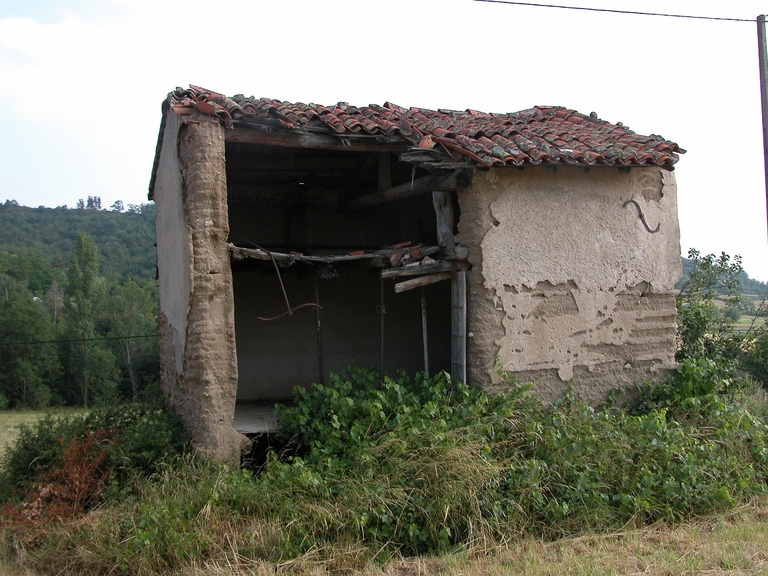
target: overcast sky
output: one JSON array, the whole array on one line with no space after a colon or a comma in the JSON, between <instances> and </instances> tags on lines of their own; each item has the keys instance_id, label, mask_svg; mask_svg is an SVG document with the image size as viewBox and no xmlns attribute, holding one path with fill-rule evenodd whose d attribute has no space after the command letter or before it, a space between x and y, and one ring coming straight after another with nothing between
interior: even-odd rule
<instances>
[{"instance_id":1,"label":"overcast sky","mask_svg":"<svg viewBox=\"0 0 768 576\"><path fill-rule=\"evenodd\" d=\"M229 95L238 93L284 100L333 104L340 100L359 105L389 101L404 106L510 112L541 105L560 105L626 125L640 134L660 134L687 149L677 166L682 253L692 246L704 253L742 254L749 275L768 281L768 251L756 24L613 14L495 4L465 0L347 0L217 3L209 1L123 0L0 0L0 202L11 198L26 206L74 206L78 199L99 195L105 208L120 198L128 205L146 202L163 98L176 86L199 85ZM750 19L768 11L768 1L741 0L729 3L704 0L558 0L555 4Z\"/></svg>"}]
</instances>

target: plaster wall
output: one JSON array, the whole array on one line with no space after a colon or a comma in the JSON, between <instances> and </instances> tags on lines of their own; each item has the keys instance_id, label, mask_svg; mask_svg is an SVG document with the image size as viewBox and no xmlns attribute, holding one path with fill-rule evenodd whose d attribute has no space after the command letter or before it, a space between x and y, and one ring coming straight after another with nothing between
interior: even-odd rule
<instances>
[{"instance_id":1,"label":"plaster wall","mask_svg":"<svg viewBox=\"0 0 768 576\"><path fill-rule=\"evenodd\" d=\"M477 174L470 187L459 192L461 211L458 241L470 248L471 271L468 280L468 381L489 388L504 385L497 369L502 368L520 381L534 381L537 392L545 400L555 400L571 382L576 392L589 401L601 401L609 390L644 379L657 379L675 367L675 304L673 288L681 273L675 180L673 174L657 168L632 168L627 174L614 168L593 169L586 173L578 168L560 168L555 172L542 166L523 170L495 169ZM658 233L650 233L644 226L634 204L623 205L630 199L638 203L651 229L659 225Z\"/></svg>"},{"instance_id":2,"label":"plaster wall","mask_svg":"<svg viewBox=\"0 0 768 576\"><path fill-rule=\"evenodd\" d=\"M184 216L181 168L178 153L178 141L181 122L176 114L166 114L161 150L153 196L156 207L157 262L160 304L161 362L164 386L169 393L173 393L177 379L181 376L183 369L183 352L186 342L186 324L191 288L191 267L192 237Z\"/></svg>"}]
</instances>

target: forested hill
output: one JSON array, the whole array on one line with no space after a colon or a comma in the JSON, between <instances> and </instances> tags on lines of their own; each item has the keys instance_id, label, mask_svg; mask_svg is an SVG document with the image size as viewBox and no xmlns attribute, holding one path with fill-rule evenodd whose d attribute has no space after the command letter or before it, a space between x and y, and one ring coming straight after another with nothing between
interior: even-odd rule
<instances>
[{"instance_id":1,"label":"forested hill","mask_svg":"<svg viewBox=\"0 0 768 576\"><path fill-rule=\"evenodd\" d=\"M32 263L43 260L57 269L66 270L70 258L74 256L78 233L85 233L93 237L100 255L101 275L113 279L129 276L136 279L153 278L156 254L155 245L154 204L131 205L124 211L121 203L116 203L111 210L103 210L89 199L88 208L81 203L79 208L35 208L20 206L14 201L10 200L0 204L0 254L16 254L28 259Z\"/></svg>"},{"instance_id":2,"label":"forested hill","mask_svg":"<svg viewBox=\"0 0 768 576\"><path fill-rule=\"evenodd\" d=\"M81 201L78 208L48 208L42 207L34 208L22 206L11 200L0 204L0 254L17 254L29 260L29 267L33 268L36 262L45 261L48 265L63 271L67 268L70 258L74 255L78 232L83 232L93 237L101 257L101 275L113 280L129 276L136 279L153 278L155 274L155 204L130 205L126 211L118 201L110 210L101 210L99 198L89 198L87 203ZM768 284L750 278L745 271L739 275L744 293L762 295L768 293ZM683 275L678 287L685 281L692 265L692 261L682 257ZM41 278L41 286L35 286L34 278L30 277L31 289L47 289L47 283Z\"/></svg>"}]
</instances>

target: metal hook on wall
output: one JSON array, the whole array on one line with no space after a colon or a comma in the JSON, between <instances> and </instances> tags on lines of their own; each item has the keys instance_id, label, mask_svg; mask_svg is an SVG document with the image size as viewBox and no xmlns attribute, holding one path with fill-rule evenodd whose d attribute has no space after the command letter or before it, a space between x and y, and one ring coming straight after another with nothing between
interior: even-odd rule
<instances>
[{"instance_id":1,"label":"metal hook on wall","mask_svg":"<svg viewBox=\"0 0 768 576\"><path fill-rule=\"evenodd\" d=\"M638 202L633 199L631 199L624 202L623 207L628 207L626 206L630 204L634 204L638 210L638 214L640 218L642 223L648 232L653 234L658 232L660 228L660 222L655 229L651 229L646 220L643 212L641 207Z\"/></svg>"}]
</instances>

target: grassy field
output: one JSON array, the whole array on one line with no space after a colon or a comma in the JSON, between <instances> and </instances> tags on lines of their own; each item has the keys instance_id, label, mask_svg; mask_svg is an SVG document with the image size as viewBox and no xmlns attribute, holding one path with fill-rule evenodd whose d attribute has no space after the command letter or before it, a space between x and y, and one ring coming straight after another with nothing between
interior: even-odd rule
<instances>
[{"instance_id":1,"label":"grassy field","mask_svg":"<svg viewBox=\"0 0 768 576\"><path fill-rule=\"evenodd\" d=\"M18 411L14 410L0 411L0 459L3 456L8 446L12 444L18 434L18 425L26 423L32 423L44 413L37 411L30 411L24 410Z\"/></svg>"},{"instance_id":2,"label":"grassy field","mask_svg":"<svg viewBox=\"0 0 768 576\"><path fill-rule=\"evenodd\" d=\"M754 331L763 326L766 321L766 317L755 317L746 315L742 315L738 322L733 324L734 329L738 332Z\"/></svg>"}]
</instances>

